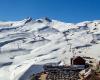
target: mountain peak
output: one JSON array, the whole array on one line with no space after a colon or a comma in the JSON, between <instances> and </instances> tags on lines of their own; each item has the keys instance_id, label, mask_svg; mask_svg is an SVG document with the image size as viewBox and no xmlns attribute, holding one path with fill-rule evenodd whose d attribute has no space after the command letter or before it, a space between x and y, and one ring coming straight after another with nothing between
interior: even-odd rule
<instances>
[{"instance_id":1,"label":"mountain peak","mask_svg":"<svg viewBox=\"0 0 100 80\"><path fill-rule=\"evenodd\" d=\"M32 21L32 17L27 17L25 20L25 24L31 21Z\"/></svg>"},{"instance_id":2,"label":"mountain peak","mask_svg":"<svg viewBox=\"0 0 100 80\"><path fill-rule=\"evenodd\" d=\"M44 21L45 20L49 22L53 22L52 21L50 18L46 17L44 17Z\"/></svg>"}]
</instances>

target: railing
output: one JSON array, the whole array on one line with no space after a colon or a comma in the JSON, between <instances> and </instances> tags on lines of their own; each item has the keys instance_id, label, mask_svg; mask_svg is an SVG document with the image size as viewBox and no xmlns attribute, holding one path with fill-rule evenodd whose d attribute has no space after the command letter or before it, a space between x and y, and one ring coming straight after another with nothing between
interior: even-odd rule
<instances>
[{"instance_id":1,"label":"railing","mask_svg":"<svg viewBox=\"0 0 100 80\"><path fill-rule=\"evenodd\" d=\"M47 72L48 72L47 80L78 80L79 78L79 73L82 69L81 68L73 67L57 66L45 66L44 70Z\"/></svg>"}]
</instances>

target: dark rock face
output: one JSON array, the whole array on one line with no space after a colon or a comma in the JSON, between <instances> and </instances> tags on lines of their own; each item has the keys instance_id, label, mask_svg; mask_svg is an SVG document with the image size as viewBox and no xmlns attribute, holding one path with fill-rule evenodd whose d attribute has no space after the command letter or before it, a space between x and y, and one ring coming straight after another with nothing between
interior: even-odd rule
<instances>
[{"instance_id":1,"label":"dark rock face","mask_svg":"<svg viewBox=\"0 0 100 80\"><path fill-rule=\"evenodd\" d=\"M43 23L43 21L41 20L37 20L38 23Z\"/></svg>"},{"instance_id":2,"label":"dark rock face","mask_svg":"<svg viewBox=\"0 0 100 80\"><path fill-rule=\"evenodd\" d=\"M28 17L26 22L25 23L25 24L33 20L32 19L31 17Z\"/></svg>"},{"instance_id":3,"label":"dark rock face","mask_svg":"<svg viewBox=\"0 0 100 80\"><path fill-rule=\"evenodd\" d=\"M52 22L52 20L47 17L44 18L44 19L49 22Z\"/></svg>"}]
</instances>

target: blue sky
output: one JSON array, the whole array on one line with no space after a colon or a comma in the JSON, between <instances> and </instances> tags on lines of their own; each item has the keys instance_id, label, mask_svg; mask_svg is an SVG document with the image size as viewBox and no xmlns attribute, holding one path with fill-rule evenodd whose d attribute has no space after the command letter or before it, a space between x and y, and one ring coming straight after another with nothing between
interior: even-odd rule
<instances>
[{"instance_id":1,"label":"blue sky","mask_svg":"<svg viewBox=\"0 0 100 80\"><path fill-rule=\"evenodd\" d=\"M100 0L0 0L0 20L6 21L9 20L20 20L25 18L29 16L30 16L34 19L43 17L47 16L53 19L55 19L66 22L79 22L89 20L96 20L100 19Z\"/></svg>"}]
</instances>

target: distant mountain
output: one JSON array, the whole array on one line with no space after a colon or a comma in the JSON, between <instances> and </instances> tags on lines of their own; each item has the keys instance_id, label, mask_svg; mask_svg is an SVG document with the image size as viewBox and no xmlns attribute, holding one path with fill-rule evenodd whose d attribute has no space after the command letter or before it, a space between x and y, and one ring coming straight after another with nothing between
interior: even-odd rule
<instances>
[{"instance_id":1,"label":"distant mountain","mask_svg":"<svg viewBox=\"0 0 100 80\"><path fill-rule=\"evenodd\" d=\"M37 72L42 70L42 66L43 64L50 63L58 63L58 65L62 65L66 64L69 65L70 63L70 58L74 55L87 56L96 58L98 61L100 58L100 22L99 20L91 21L86 21L78 23L66 23L59 21L50 19L46 17L46 18L39 19L33 20L32 18L28 17L29 18L19 21L10 21L6 22L0 21L0 80L28 80L29 76L33 74L31 73ZM33 65L41 65L41 66L37 67Z\"/></svg>"}]
</instances>

